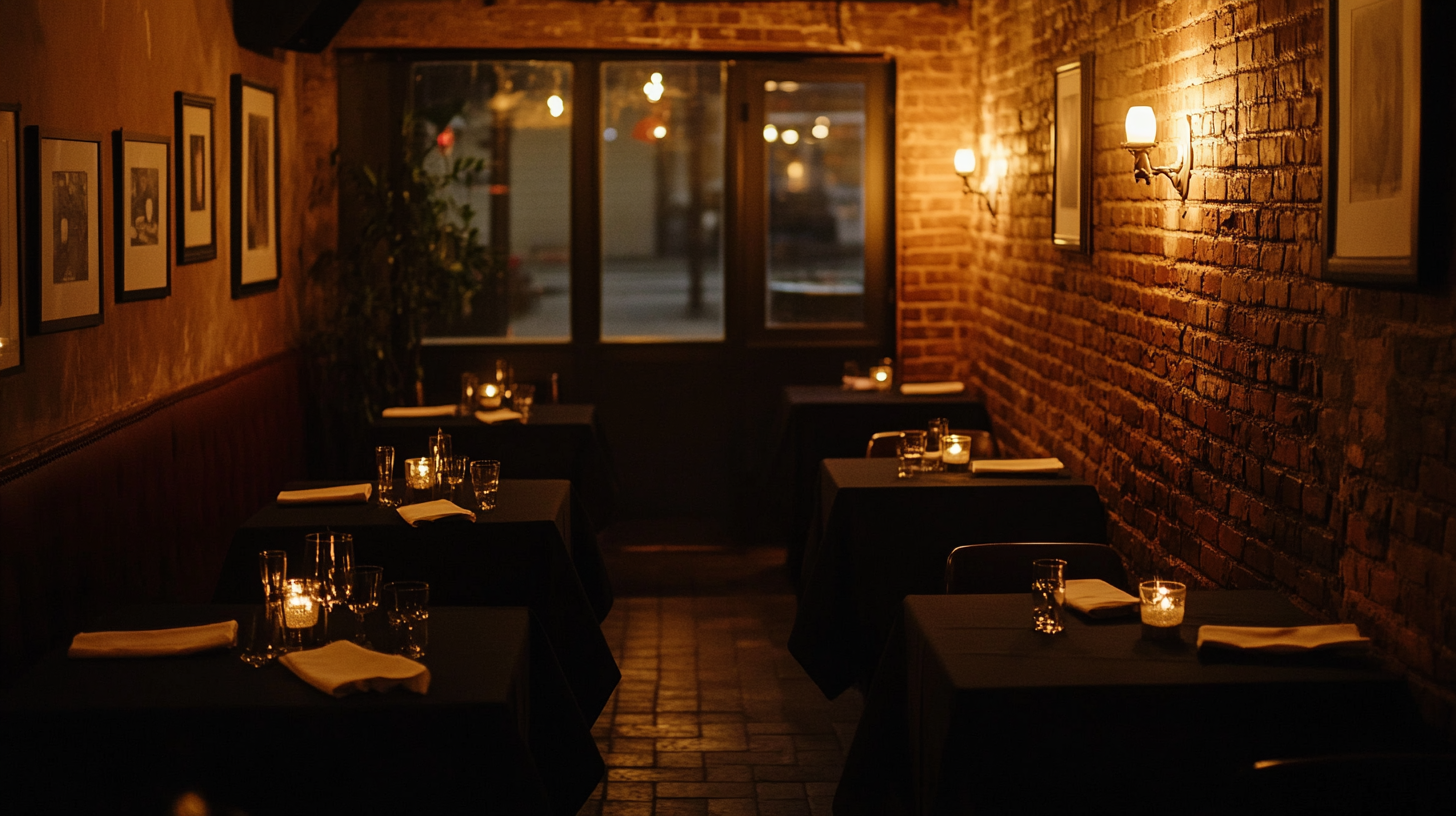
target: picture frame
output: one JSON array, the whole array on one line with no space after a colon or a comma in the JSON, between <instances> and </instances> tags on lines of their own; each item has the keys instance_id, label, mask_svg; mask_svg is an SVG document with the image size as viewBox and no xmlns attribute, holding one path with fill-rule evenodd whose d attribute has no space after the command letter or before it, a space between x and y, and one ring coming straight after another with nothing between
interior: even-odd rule
<instances>
[{"instance_id":1,"label":"picture frame","mask_svg":"<svg viewBox=\"0 0 1456 816\"><path fill-rule=\"evenodd\" d=\"M112 258L117 303L168 297L171 289L170 237L171 153L171 137L118 130L113 133L114 252Z\"/></svg>"},{"instance_id":2,"label":"picture frame","mask_svg":"<svg viewBox=\"0 0 1456 816\"><path fill-rule=\"evenodd\" d=\"M176 176L174 230L176 234L175 256L177 266L213 260L217 257L217 237L214 134L215 130L215 98L177 91L174 96Z\"/></svg>"},{"instance_id":3,"label":"picture frame","mask_svg":"<svg viewBox=\"0 0 1456 816\"><path fill-rule=\"evenodd\" d=\"M1400 287L1414 286L1419 280L1422 95L1421 0L1328 0L1325 11L1326 73L1324 84L1324 217L1322 221L1323 277L1334 281Z\"/></svg>"},{"instance_id":4,"label":"picture frame","mask_svg":"<svg viewBox=\"0 0 1456 816\"><path fill-rule=\"evenodd\" d=\"M1052 241L1057 248L1087 254L1091 253L1092 191L1092 148L1094 88L1093 81L1094 54L1086 52L1076 60L1057 66L1054 70L1052 161L1053 188Z\"/></svg>"},{"instance_id":5,"label":"picture frame","mask_svg":"<svg viewBox=\"0 0 1456 816\"><path fill-rule=\"evenodd\" d=\"M104 146L102 135L32 126L25 127L25 244L27 255L28 326L31 334L44 334L100 325L104 316L103 280L102 157Z\"/></svg>"},{"instance_id":6,"label":"picture frame","mask_svg":"<svg viewBox=\"0 0 1456 816\"><path fill-rule=\"evenodd\" d=\"M22 306L24 290L23 259L23 195L22 190L20 104L0 103L0 376L24 372L24 310Z\"/></svg>"},{"instance_id":7,"label":"picture frame","mask_svg":"<svg viewBox=\"0 0 1456 816\"><path fill-rule=\"evenodd\" d=\"M230 204L232 297L239 298L278 289L281 266L277 100L276 90L233 74L230 83L231 119Z\"/></svg>"}]
</instances>

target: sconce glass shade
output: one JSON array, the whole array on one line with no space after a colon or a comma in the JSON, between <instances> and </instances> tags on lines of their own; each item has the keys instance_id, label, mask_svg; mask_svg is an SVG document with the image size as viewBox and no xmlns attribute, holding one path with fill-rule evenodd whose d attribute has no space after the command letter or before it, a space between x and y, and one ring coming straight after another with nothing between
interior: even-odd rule
<instances>
[{"instance_id":1,"label":"sconce glass shade","mask_svg":"<svg viewBox=\"0 0 1456 816\"><path fill-rule=\"evenodd\" d=\"M976 166L976 158L974 150L970 148L964 148L956 150L954 158L954 164L957 174L965 176L974 173Z\"/></svg>"},{"instance_id":2,"label":"sconce glass shade","mask_svg":"<svg viewBox=\"0 0 1456 816\"><path fill-rule=\"evenodd\" d=\"M1126 143L1130 145L1151 145L1156 143L1156 119L1153 109L1148 106L1134 106L1129 108L1125 123Z\"/></svg>"}]
</instances>

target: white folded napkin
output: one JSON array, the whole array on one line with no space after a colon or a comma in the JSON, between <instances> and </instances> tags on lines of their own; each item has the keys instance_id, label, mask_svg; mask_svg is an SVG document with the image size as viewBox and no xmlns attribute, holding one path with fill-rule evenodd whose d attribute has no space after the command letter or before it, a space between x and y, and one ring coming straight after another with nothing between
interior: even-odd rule
<instances>
[{"instance_id":1,"label":"white folded napkin","mask_svg":"<svg viewBox=\"0 0 1456 816\"><path fill-rule=\"evenodd\" d=\"M1112 617L1137 611L1139 604L1139 599L1099 579L1072 579L1065 581L1065 603L1077 611L1094 618Z\"/></svg>"},{"instance_id":2,"label":"white folded napkin","mask_svg":"<svg viewBox=\"0 0 1456 816\"><path fill-rule=\"evenodd\" d=\"M412 418L456 416L458 408L454 405L444 405L440 406L415 406L393 407L384 409L381 415L385 418Z\"/></svg>"},{"instance_id":3,"label":"white folded napkin","mask_svg":"<svg viewBox=\"0 0 1456 816\"><path fill-rule=\"evenodd\" d=\"M1012 474L1035 473L1058 473L1065 467L1058 458L1040 458L1038 459L984 459L971 462L971 473L976 474L981 473L992 474L1007 473Z\"/></svg>"},{"instance_id":4,"label":"white folded napkin","mask_svg":"<svg viewBox=\"0 0 1456 816\"><path fill-rule=\"evenodd\" d=\"M331 503L367 503L373 491L373 485L369 483L280 492L277 497L277 504L284 505L318 504Z\"/></svg>"},{"instance_id":5,"label":"white folded napkin","mask_svg":"<svg viewBox=\"0 0 1456 816\"><path fill-rule=\"evenodd\" d=\"M76 634L67 654L72 658L111 658L168 656L183 655L219 648L230 648L236 644L238 623L231 620L206 625L156 630L86 632Z\"/></svg>"},{"instance_id":6,"label":"white folded napkin","mask_svg":"<svg viewBox=\"0 0 1456 816\"><path fill-rule=\"evenodd\" d=\"M965 388L964 383L956 381L944 381L940 382L905 383L900 387L903 395L944 395L962 393Z\"/></svg>"},{"instance_id":7,"label":"white folded napkin","mask_svg":"<svg viewBox=\"0 0 1456 816\"><path fill-rule=\"evenodd\" d=\"M484 423L491 424L516 419L521 419L523 415L519 412L513 410L501 408L496 410L488 411L477 410L474 414L475 418Z\"/></svg>"},{"instance_id":8,"label":"white folded napkin","mask_svg":"<svg viewBox=\"0 0 1456 816\"><path fill-rule=\"evenodd\" d=\"M869 377L849 376L845 375L842 379L842 384L851 390L856 391L867 391L875 389L875 384L873 379Z\"/></svg>"},{"instance_id":9,"label":"white folded napkin","mask_svg":"<svg viewBox=\"0 0 1456 816\"><path fill-rule=\"evenodd\" d=\"M448 500L442 499L398 507L398 514L412 526L418 526L419 522L431 521L456 516L468 517L473 522L476 517L474 513L458 506Z\"/></svg>"},{"instance_id":10,"label":"white folded napkin","mask_svg":"<svg viewBox=\"0 0 1456 816\"><path fill-rule=\"evenodd\" d=\"M1290 627L1249 627L1205 625L1199 627L1197 638L1198 649L1207 646L1239 650L1273 653L1290 653L1337 647L1369 644L1369 638L1361 636L1355 623Z\"/></svg>"},{"instance_id":11,"label":"white folded napkin","mask_svg":"<svg viewBox=\"0 0 1456 816\"><path fill-rule=\"evenodd\" d=\"M336 641L321 648L287 654L280 659L281 663L310 685L335 697L342 697L355 692L374 691L385 692L399 686L418 694L426 694L432 677L424 665L401 656L385 654L369 650L348 641Z\"/></svg>"}]
</instances>

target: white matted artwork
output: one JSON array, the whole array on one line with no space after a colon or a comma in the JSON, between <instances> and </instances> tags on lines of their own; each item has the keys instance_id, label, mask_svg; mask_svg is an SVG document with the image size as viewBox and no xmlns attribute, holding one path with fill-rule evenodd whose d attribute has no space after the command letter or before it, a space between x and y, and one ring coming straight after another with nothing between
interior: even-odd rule
<instances>
[{"instance_id":1,"label":"white matted artwork","mask_svg":"<svg viewBox=\"0 0 1456 816\"><path fill-rule=\"evenodd\" d=\"M100 135L51 130L31 126L26 128L26 225L29 266L30 322L33 332L48 333L102 324L103 286L101 203L101 157L103 140Z\"/></svg>"},{"instance_id":2,"label":"white matted artwork","mask_svg":"<svg viewBox=\"0 0 1456 816\"><path fill-rule=\"evenodd\" d=\"M1327 110L1325 189L1325 277L1355 282L1409 285L1418 281L1418 246L1421 104L1421 0L1330 0L1326 9L1329 65L1325 89Z\"/></svg>"},{"instance_id":3,"label":"white matted artwork","mask_svg":"<svg viewBox=\"0 0 1456 816\"><path fill-rule=\"evenodd\" d=\"M231 201L232 289L234 298L277 289L281 269L281 252L279 239L278 134L276 92L271 88L244 80L239 74L233 74L231 85Z\"/></svg>"},{"instance_id":4,"label":"white matted artwork","mask_svg":"<svg viewBox=\"0 0 1456 816\"><path fill-rule=\"evenodd\" d=\"M170 241L169 226L171 145L169 137L116 130L113 149L115 236L114 259L115 295L118 302L167 297L170 293Z\"/></svg>"},{"instance_id":5,"label":"white matted artwork","mask_svg":"<svg viewBox=\"0 0 1456 816\"><path fill-rule=\"evenodd\" d=\"M217 256L216 231L216 202L214 164L214 122L215 100L211 97L188 94L178 91L175 96L176 140L176 206L175 231L177 236L176 263L182 265L211 260Z\"/></svg>"},{"instance_id":6,"label":"white matted artwork","mask_svg":"<svg viewBox=\"0 0 1456 816\"><path fill-rule=\"evenodd\" d=\"M1092 73L1093 55L1089 53L1077 60L1057 67L1054 76L1053 141L1053 243L1060 248L1090 253L1091 191L1091 151Z\"/></svg>"},{"instance_id":7,"label":"white matted artwork","mask_svg":"<svg viewBox=\"0 0 1456 816\"><path fill-rule=\"evenodd\" d=\"M19 127L19 105L0 103L0 375L23 371L23 325L20 240Z\"/></svg>"}]
</instances>

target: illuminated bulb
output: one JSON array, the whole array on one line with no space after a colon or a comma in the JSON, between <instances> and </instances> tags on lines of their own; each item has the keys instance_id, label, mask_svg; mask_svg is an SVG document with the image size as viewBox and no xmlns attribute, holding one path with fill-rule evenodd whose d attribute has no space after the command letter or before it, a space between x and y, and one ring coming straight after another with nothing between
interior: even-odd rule
<instances>
[{"instance_id":1,"label":"illuminated bulb","mask_svg":"<svg viewBox=\"0 0 1456 816\"><path fill-rule=\"evenodd\" d=\"M664 125L657 125L652 131L654 138L661 139L667 135L667 131Z\"/></svg>"},{"instance_id":2,"label":"illuminated bulb","mask_svg":"<svg viewBox=\"0 0 1456 816\"><path fill-rule=\"evenodd\" d=\"M659 101L664 91L664 86L662 83L662 74L654 72L651 76L650 81L643 86L643 91L650 101L655 103Z\"/></svg>"},{"instance_id":3,"label":"illuminated bulb","mask_svg":"<svg viewBox=\"0 0 1456 816\"><path fill-rule=\"evenodd\" d=\"M1156 143L1156 119L1152 108L1148 106L1133 106L1128 109L1125 124L1126 143L1136 145L1150 145Z\"/></svg>"},{"instance_id":4,"label":"illuminated bulb","mask_svg":"<svg viewBox=\"0 0 1456 816\"><path fill-rule=\"evenodd\" d=\"M486 384L484 387L484 395L488 398L497 396L498 391L496 384Z\"/></svg>"},{"instance_id":5,"label":"illuminated bulb","mask_svg":"<svg viewBox=\"0 0 1456 816\"><path fill-rule=\"evenodd\" d=\"M954 158L954 163L957 174L962 175L969 175L975 172L976 164L976 158L974 150L970 148L963 148L956 150Z\"/></svg>"},{"instance_id":6,"label":"illuminated bulb","mask_svg":"<svg viewBox=\"0 0 1456 816\"><path fill-rule=\"evenodd\" d=\"M782 132L782 138L785 144L791 145L796 144L799 140L799 134L796 130L790 129Z\"/></svg>"},{"instance_id":7,"label":"illuminated bulb","mask_svg":"<svg viewBox=\"0 0 1456 816\"><path fill-rule=\"evenodd\" d=\"M764 82L764 90L767 92L775 92L778 88L778 82L771 80L769 80Z\"/></svg>"},{"instance_id":8,"label":"illuminated bulb","mask_svg":"<svg viewBox=\"0 0 1456 816\"><path fill-rule=\"evenodd\" d=\"M811 130L811 134L817 139L825 139L829 134L829 129L827 125L815 124Z\"/></svg>"},{"instance_id":9,"label":"illuminated bulb","mask_svg":"<svg viewBox=\"0 0 1456 816\"><path fill-rule=\"evenodd\" d=\"M826 126L826 127L830 125L830 119L826 116L819 116L814 120L816 125L822 125Z\"/></svg>"},{"instance_id":10,"label":"illuminated bulb","mask_svg":"<svg viewBox=\"0 0 1456 816\"><path fill-rule=\"evenodd\" d=\"M778 83L778 90L788 93L793 93L800 89L799 83L792 81L786 81Z\"/></svg>"},{"instance_id":11,"label":"illuminated bulb","mask_svg":"<svg viewBox=\"0 0 1456 816\"><path fill-rule=\"evenodd\" d=\"M765 141L772 143L776 141L779 137L779 130L772 124L764 125L763 134Z\"/></svg>"},{"instance_id":12,"label":"illuminated bulb","mask_svg":"<svg viewBox=\"0 0 1456 816\"><path fill-rule=\"evenodd\" d=\"M799 180L803 178L804 174L804 165L798 161L792 161L785 167L788 178L795 180Z\"/></svg>"},{"instance_id":13,"label":"illuminated bulb","mask_svg":"<svg viewBox=\"0 0 1456 816\"><path fill-rule=\"evenodd\" d=\"M564 111L564 102L559 95L553 94L547 99L547 104L550 115L554 118L560 117Z\"/></svg>"},{"instance_id":14,"label":"illuminated bulb","mask_svg":"<svg viewBox=\"0 0 1456 816\"><path fill-rule=\"evenodd\" d=\"M884 371L876 371L875 374L875 380L882 382L888 380L888 374Z\"/></svg>"}]
</instances>

